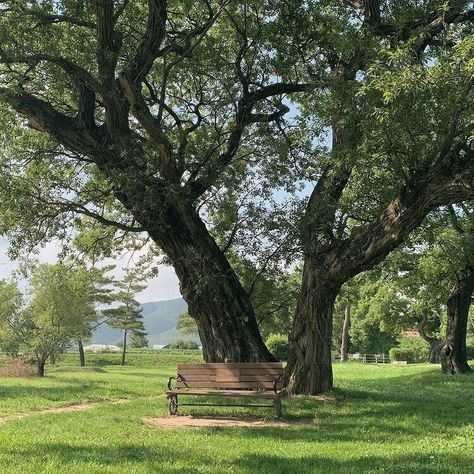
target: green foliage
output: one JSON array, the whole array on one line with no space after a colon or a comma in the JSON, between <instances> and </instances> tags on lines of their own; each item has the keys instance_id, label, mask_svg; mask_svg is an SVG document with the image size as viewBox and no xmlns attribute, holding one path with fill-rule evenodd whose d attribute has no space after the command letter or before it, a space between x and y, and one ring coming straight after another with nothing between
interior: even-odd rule
<instances>
[{"instance_id":1,"label":"green foliage","mask_svg":"<svg viewBox=\"0 0 474 474\"><path fill-rule=\"evenodd\" d=\"M129 331L133 335L146 336L140 304L135 298L137 294L146 288L145 282L147 275L141 272L139 267L135 268L130 267L126 269L125 275L122 280L116 283L118 290L113 296L113 300L122 304L115 308L110 308L106 309L102 312L106 319L106 323L112 327L123 331L125 337ZM123 347L124 355L127 347Z\"/></svg>"},{"instance_id":2,"label":"green foliage","mask_svg":"<svg viewBox=\"0 0 474 474\"><path fill-rule=\"evenodd\" d=\"M175 341L166 346L166 349L181 349L192 350L199 349L199 345L197 342L190 340L179 339Z\"/></svg>"},{"instance_id":3,"label":"green foliage","mask_svg":"<svg viewBox=\"0 0 474 474\"><path fill-rule=\"evenodd\" d=\"M54 358L69 347L73 341L89 338L97 321L96 304L107 300L107 291L102 288L105 283L104 274L105 270L94 269L88 270L82 266L75 267L71 264L59 263L51 265L43 264L35 268L29 281L30 300L27 306L22 300L21 294L13 283L2 282L0 290L4 295L2 306L0 310L0 346L6 351L13 354L21 352L33 357L41 367L49 357Z\"/></svg>"},{"instance_id":4,"label":"green foliage","mask_svg":"<svg viewBox=\"0 0 474 474\"><path fill-rule=\"evenodd\" d=\"M429 344L422 339L417 337L402 337L399 342L397 347L391 348L389 352L390 359L396 361L406 361L409 363L419 363L427 361L429 350Z\"/></svg>"},{"instance_id":5,"label":"green foliage","mask_svg":"<svg viewBox=\"0 0 474 474\"><path fill-rule=\"evenodd\" d=\"M281 360L286 360L288 357L288 336L281 334L270 334L265 343L268 348L272 354Z\"/></svg>"},{"instance_id":6,"label":"green foliage","mask_svg":"<svg viewBox=\"0 0 474 474\"><path fill-rule=\"evenodd\" d=\"M23 299L22 295L17 286L14 282L9 282L5 280L0 280L0 349L7 354L13 356L18 355L22 348L22 342L21 333L28 333L29 325L29 321L25 316Z\"/></svg>"},{"instance_id":7,"label":"green foliage","mask_svg":"<svg viewBox=\"0 0 474 474\"><path fill-rule=\"evenodd\" d=\"M179 317L177 325L177 329L184 335L189 335L198 333L197 332L197 327L196 323L193 318L192 319L188 312L183 312Z\"/></svg>"},{"instance_id":8,"label":"green foliage","mask_svg":"<svg viewBox=\"0 0 474 474\"><path fill-rule=\"evenodd\" d=\"M145 348L149 346L149 342L147 338L144 334L138 333L133 333L130 339L130 347L133 348Z\"/></svg>"},{"instance_id":9,"label":"green foliage","mask_svg":"<svg viewBox=\"0 0 474 474\"><path fill-rule=\"evenodd\" d=\"M351 298L351 328L350 332L351 344L350 352L377 353L385 353L394 345L396 338L400 331L400 317L407 303L396 294L396 290L387 282L380 280L380 274L377 270L359 276L352 280L346 288L347 298ZM336 308L340 307L339 314L343 311L343 306L339 303ZM344 292L341 297L341 302L344 302Z\"/></svg>"}]
</instances>

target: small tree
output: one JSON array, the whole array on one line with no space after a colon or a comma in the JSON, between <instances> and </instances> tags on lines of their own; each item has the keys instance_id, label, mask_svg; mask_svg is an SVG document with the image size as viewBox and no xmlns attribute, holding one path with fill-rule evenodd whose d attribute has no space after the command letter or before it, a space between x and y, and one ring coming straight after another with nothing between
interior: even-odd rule
<instances>
[{"instance_id":1,"label":"small tree","mask_svg":"<svg viewBox=\"0 0 474 474\"><path fill-rule=\"evenodd\" d=\"M21 344L23 339L22 334L27 332L28 328L23 314L23 297L16 284L5 280L0 280L0 349L9 355L17 356L21 349Z\"/></svg>"},{"instance_id":2,"label":"small tree","mask_svg":"<svg viewBox=\"0 0 474 474\"><path fill-rule=\"evenodd\" d=\"M146 279L146 275L139 271L139 267L134 269L127 269L123 280L116 284L119 290L114 296L114 300L121 303L120 307L103 310L103 314L108 318L107 322L112 328L120 329L123 333L123 340L122 357L121 366L125 365L126 361L127 336L129 332L137 336L146 336L142 318L140 304L135 298L138 293L144 290L147 286L142 282Z\"/></svg>"},{"instance_id":3,"label":"small tree","mask_svg":"<svg viewBox=\"0 0 474 474\"><path fill-rule=\"evenodd\" d=\"M144 348L148 347L149 343L148 339L144 333L133 333L130 339L130 344L132 348Z\"/></svg>"},{"instance_id":4,"label":"small tree","mask_svg":"<svg viewBox=\"0 0 474 474\"><path fill-rule=\"evenodd\" d=\"M48 359L53 359L68 348L72 341L77 339L79 334L85 334L96 317L94 308L90 303L90 287L85 283L89 281L84 272L75 270L67 265L59 263L52 265L39 265L34 271L29 281L31 300L28 306L24 305L23 297L15 283L0 281L0 346L12 355L17 355L21 352L35 359L39 376L43 376L45 371L45 364Z\"/></svg>"}]
</instances>

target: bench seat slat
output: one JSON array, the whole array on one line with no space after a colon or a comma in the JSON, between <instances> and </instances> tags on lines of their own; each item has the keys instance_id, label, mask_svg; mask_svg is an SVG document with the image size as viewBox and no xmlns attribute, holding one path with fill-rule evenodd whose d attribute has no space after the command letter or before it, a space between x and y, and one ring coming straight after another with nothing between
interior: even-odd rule
<instances>
[{"instance_id":1,"label":"bench seat slat","mask_svg":"<svg viewBox=\"0 0 474 474\"><path fill-rule=\"evenodd\" d=\"M265 362L263 363L208 363L202 364L186 363L182 363L178 364L178 371L191 368L209 368L209 369L223 368L250 369L277 369L282 368L282 362Z\"/></svg>"},{"instance_id":2,"label":"bench seat slat","mask_svg":"<svg viewBox=\"0 0 474 474\"><path fill-rule=\"evenodd\" d=\"M177 381L176 386L180 388L206 388L239 389L248 390L261 388L268 389L273 389L273 381L259 381L251 382L253 381L244 382L236 381L216 382L208 380L210 381Z\"/></svg>"},{"instance_id":3,"label":"bench seat slat","mask_svg":"<svg viewBox=\"0 0 474 474\"><path fill-rule=\"evenodd\" d=\"M279 395L272 391L268 391L230 390L192 390L183 389L179 390L172 390L165 392L169 395L177 396L181 395L204 396L227 396L238 397L261 398L265 398L272 399L279 398Z\"/></svg>"},{"instance_id":4,"label":"bench seat slat","mask_svg":"<svg viewBox=\"0 0 474 474\"><path fill-rule=\"evenodd\" d=\"M210 381L215 382L216 378L215 374L186 374L188 373L182 374L183 373L180 374L187 382L192 381L190 382L205 381Z\"/></svg>"}]
</instances>

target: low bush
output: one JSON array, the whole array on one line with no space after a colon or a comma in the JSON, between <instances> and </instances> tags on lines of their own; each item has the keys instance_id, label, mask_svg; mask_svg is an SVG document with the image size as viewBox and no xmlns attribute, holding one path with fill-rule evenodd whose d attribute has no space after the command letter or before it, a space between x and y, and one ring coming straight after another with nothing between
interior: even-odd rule
<instances>
[{"instance_id":1,"label":"low bush","mask_svg":"<svg viewBox=\"0 0 474 474\"><path fill-rule=\"evenodd\" d=\"M284 335L280 334L271 334L266 341L266 345L271 353L279 359L282 360L286 360L288 357L288 337Z\"/></svg>"},{"instance_id":2,"label":"low bush","mask_svg":"<svg viewBox=\"0 0 474 474\"><path fill-rule=\"evenodd\" d=\"M474 337L469 337L466 342L467 346L467 355L468 359L474 359Z\"/></svg>"},{"instance_id":3,"label":"low bush","mask_svg":"<svg viewBox=\"0 0 474 474\"><path fill-rule=\"evenodd\" d=\"M0 364L0 376L5 377L26 377L35 376L37 373L37 369L35 361L29 358L18 356L20 357L2 357Z\"/></svg>"},{"instance_id":4,"label":"low bush","mask_svg":"<svg viewBox=\"0 0 474 474\"><path fill-rule=\"evenodd\" d=\"M399 345L390 349L389 352L390 360L395 361L406 361L409 363L421 363L427 361L429 353L429 345L422 339L418 337L402 337L399 342Z\"/></svg>"},{"instance_id":5,"label":"low bush","mask_svg":"<svg viewBox=\"0 0 474 474\"><path fill-rule=\"evenodd\" d=\"M179 339L175 341L166 346L167 349L199 349L199 345L196 341Z\"/></svg>"}]
</instances>

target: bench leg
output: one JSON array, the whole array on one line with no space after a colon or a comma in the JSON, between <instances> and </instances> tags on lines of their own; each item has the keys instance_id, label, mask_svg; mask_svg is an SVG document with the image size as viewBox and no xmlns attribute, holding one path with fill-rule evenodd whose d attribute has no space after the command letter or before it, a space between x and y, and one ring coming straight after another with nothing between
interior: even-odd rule
<instances>
[{"instance_id":1,"label":"bench leg","mask_svg":"<svg viewBox=\"0 0 474 474\"><path fill-rule=\"evenodd\" d=\"M168 397L168 406L169 414L172 415L177 415L178 413L178 396L174 395Z\"/></svg>"},{"instance_id":2,"label":"bench leg","mask_svg":"<svg viewBox=\"0 0 474 474\"><path fill-rule=\"evenodd\" d=\"M280 398L276 398L274 401L275 407L275 418L281 418L282 414L281 404L281 400Z\"/></svg>"}]
</instances>

